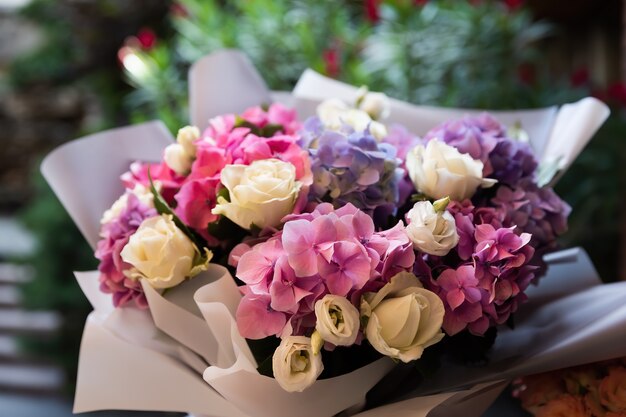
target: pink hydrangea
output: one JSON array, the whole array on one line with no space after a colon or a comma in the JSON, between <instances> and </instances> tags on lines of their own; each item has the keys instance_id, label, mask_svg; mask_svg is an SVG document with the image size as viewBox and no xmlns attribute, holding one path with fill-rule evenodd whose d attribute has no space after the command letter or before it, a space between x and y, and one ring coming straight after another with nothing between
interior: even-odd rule
<instances>
[{"instance_id":1,"label":"pink hydrangea","mask_svg":"<svg viewBox=\"0 0 626 417\"><path fill-rule=\"evenodd\" d=\"M532 264L534 250L530 243L531 236L527 233L516 234L513 228L501 227L501 217L496 210L487 208L473 209L470 203L453 203L450 208L454 214L459 235L459 243L457 250L460 260L469 261L456 267L448 262L439 259L439 264L434 267L444 269L437 278L433 280L427 267L421 267L422 279L428 287L438 294L446 307L446 315L444 321L444 329L448 334L453 335L467 328L472 334L483 335L488 328L506 322L510 316L526 298L524 292L534 277L537 267Z\"/></svg>"},{"instance_id":2,"label":"pink hydrangea","mask_svg":"<svg viewBox=\"0 0 626 417\"><path fill-rule=\"evenodd\" d=\"M192 180L185 183L175 197L177 204L175 211L176 215L187 225L197 231L207 242L208 246L216 246L219 242L207 232L209 224L218 220L218 216L211 212L217 203L217 190L220 182L218 178L210 178Z\"/></svg>"},{"instance_id":3,"label":"pink hydrangea","mask_svg":"<svg viewBox=\"0 0 626 417\"><path fill-rule=\"evenodd\" d=\"M99 272L100 290L105 293L112 294L113 304L117 307L123 306L132 301L140 308L147 308L147 301L140 283L136 280L128 278L123 272L131 267L123 261L120 254L130 237L139 227L143 220L157 215L156 210L143 204L133 193L127 192L127 204L118 217L104 224L101 229L101 239L98 243L95 255L100 261L98 268Z\"/></svg>"},{"instance_id":4,"label":"pink hydrangea","mask_svg":"<svg viewBox=\"0 0 626 417\"><path fill-rule=\"evenodd\" d=\"M238 247L237 254L230 259L237 264L237 277L245 283L244 294L237 315L239 330L244 337L257 338L286 333L301 334L309 330L315 325L314 308L315 302L326 294L342 295L357 303L357 295L364 291L379 288L400 270L410 270L416 258L402 224L383 232L376 232L371 217L349 204L336 210L328 203L320 204L312 213L287 216L284 229L265 242L257 244L244 253L245 246ZM274 325L259 329L254 327L253 322L273 321ZM266 309L252 307L252 303L258 304L260 300L268 300ZM277 325L286 317L283 327Z\"/></svg>"},{"instance_id":5,"label":"pink hydrangea","mask_svg":"<svg viewBox=\"0 0 626 417\"><path fill-rule=\"evenodd\" d=\"M131 163L130 170L121 176L122 183L126 189L134 189L137 183L145 187L149 187L150 183L148 173L150 170L150 175L153 181L159 184L160 188L160 193L168 203L172 202L176 193L180 188L186 178L174 172L164 161L157 164L138 162Z\"/></svg>"},{"instance_id":6,"label":"pink hydrangea","mask_svg":"<svg viewBox=\"0 0 626 417\"><path fill-rule=\"evenodd\" d=\"M230 115L220 116L212 119L200 138L195 142L196 154L189 174L185 176L177 176L163 163L158 166L161 170L153 170L154 179L162 182L168 197L167 201L176 207L175 212L185 223L199 233L211 247L220 243L208 233L208 226L220 217L213 214L220 186L220 177L222 169L227 165L234 164L248 165L257 160L274 158L293 164L296 170L296 179L305 185L293 212L298 212L306 202L307 186L312 183L311 165L308 152L297 144L298 138L294 133L301 127L296 118L296 112L278 104L273 104L266 110L260 107L249 108L240 116ZM253 128L262 128L273 125L279 130L273 131L272 137L263 137L253 133ZM175 176L175 181L165 182L161 180L162 173ZM238 127L239 118L247 122Z\"/></svg>"}]
</instances>

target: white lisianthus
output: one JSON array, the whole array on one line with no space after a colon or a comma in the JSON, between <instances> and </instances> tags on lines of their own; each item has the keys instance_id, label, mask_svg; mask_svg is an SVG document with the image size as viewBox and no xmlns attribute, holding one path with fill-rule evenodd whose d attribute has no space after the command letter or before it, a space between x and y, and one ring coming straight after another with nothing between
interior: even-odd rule
<instances>
[{"instance_id":1,"label":"white lisianthus","mask_svg":"<svg viewBox=\"0 0 626 417\"><path fill-rule=\"evenodd\" d=\"M405 229L415 248L425 253L438 256L444 256L453 248L458 244L459 237L456 228L455 219L449 212L445 210L449 198L442 200L438 200L434 205L429 201L421 201L416 203L411 210L407 213L406 218L408 224Z\"/></svg>"},{"instance_id":2,"label":"white lisianthus","mask_svg":"<svg viewBox=\"0 0 626 417\"><path fill-rule=\"evenodd\" d=\"M372 121L368 126L370 134L376 138L376 140L380 141L385 138L388 134L388 133L387 129L385 125L381 123L376 121Z\"/></svg>"},{"instance_id":3,"label":"white lisianthus","mask_svg":"<svg viewBox=\"0 0 626 417\"><path fill-rule=\"evenodd\" d=\"M373 120L378 120L385 119L390 114L390 102L388 98L384 93L376 92L367 92L360 99L358 105L359 109L366 112Z\"/></svg>"},{"instance_id":4,"label":"white lisianthus","mask_svg":"<svg viewBox=\"0 0 626 417\"><path fill-rule=\"evenodd\" d=\"M417 190L432 198L438 199L449 196L451 200L460 201L472 197L478 187L491 187L497 180L482 178L483 163L472 158L467 154L462 154L455 148L433 138L426 146L418 145L407 154L406 165L409 175Z\"/></svg>"},{"instance_id":5,"label":"white lisianthus","mask_svg":"<svg viewBox=\"0 0 626 417\"><path fill-rule=\"evenodd\" d=\"M199 256L198 250L191 240L175 224L171 215L163 215L144 219L137 231L131 236L128 242L121 251L123 261L134 266L128 272L129 277L137 279L146 279L151 286L158 289L170 288L180 284L185 278L190 277L205 269L211 257L211 251L206 251L206 262L201 265L194 266L194 262Z\"/></svg>"},{"instance_id":6,"label":"white lisianthus","mask_svg":"<svg viewBox=\"0 0 626 417\"><path fill-rule=\"evenodd\" d=\"M320 334L323 340L338 346L349 346L355 343L358 333L360 325L359 311L349 300L341 296L328 294L315 303L316 329Z\"/></svg>"},{"instance_id":7,"label":"white lisianthus","mask_svg":"<svg viewBox=\"0 0 626 417\"><path fill-rule=\"evenodd\" d=\"M323 370L323 365L321 355L312 353L313 351L310 338L303 336L288 336L283 339L273 355L272 361L274 378L285 391L290 392L301 392L313 384L317 379Z\"/></svg>"},{"instance_id":8,"label":"white lisianthus","mask_svg":"<svg viewBox=\"0 0 626 417\"><path fill-rule=\"evenodd\" d=\"M195 143L200 137L200 130L195 126L186 126L178 130L177 137L177 142L166 147L164 153L164 161L172 170L181 175L186 175L190 170L193 162L196 156L196 147Z\"/></svg>"},{"instance_id":9,"label":"white lisianthus","mask_svg":"<svg viewBox=\"0 0 626 417\"><path fill-rule=\"evenodd\" d=\"M136 184L132 190L128 190L121 196L117 199L109 209L105 211L100 221L101 224L105 224L119 217L121 213L127 206L129 193L134 194L142 204L148 207L154 207L153 196L149 189L141 184Z\"/></svg>"},{"instance_id":10,"label":"white lisianthus","mask_svg":"<svg viewBox=\"0 0 626 417\"><path fill-rule=\"evenodd\" d=\"M365 330L365 336L374 348L383 355L406 362L418 359L422 356L424 349L439 342L445 336L441 329L445 311L443 303L436 294L423 288L416 276L407 272L401 272L393 277L390 282L376 293L365 293L361 300L361 315L367 318L368 322Z\"/></svg>"},{"instance_id":11,"label":"white lisianthus","mask_svg":"<svg viewBox=\"0 0 626 417\"><path fill-rule=\"evenodd\" d=\"M253 225L260 228L278 226L284 216L292 212L300 190L302 183L295 180L295 168L292 164L275 159L253 161L249 166L243 165L228 165L221 171L221 182L229 191L230 201L220 196L217 201L216 207L212 210L213 214L223 215L246 230L250 229Z\"/></svg>"},{"instance_id":12,"label":"white lisianthus","mask_svg":"<svg viewBox=\"0 0 626 417\"><path fill-rule=\"evenodd\" d=\"M196 156L196 148L195 143L200 137L200 130L195 126L186 126L178 130L177 137L177 141L183 148L186 154L193 158Z\"/></svg>"},{"instance_id":13,"label":"white lisianthus","mask_svg":"<svg viewBox=\"0 0 626 417\"><path fill-rule=\"evenodd\" d=\"M324 127L330 130L339 131L345 125L349 126L357 132L362 132L369 128L370 132L378 141L387 136L387 128L381 123L374 121L366 111L360 109L352 108L342 101L338 99L328 99L321 103L317 108L317 114Z\"/></svg>"},{"instance_id":14,"label":"white lisianthus","mask_svg":"<svg viewBox=\"0 0 626 417\"><path fill-rule=\"evenodd\" d=\"M193 158L189 155L187 153L182 145L178 143L174 143L167 146L164 151L164 160L168 167L169 167L178 174L183 175L187 174L190 170L193 162Z\"/></svg>"}]
</instances>

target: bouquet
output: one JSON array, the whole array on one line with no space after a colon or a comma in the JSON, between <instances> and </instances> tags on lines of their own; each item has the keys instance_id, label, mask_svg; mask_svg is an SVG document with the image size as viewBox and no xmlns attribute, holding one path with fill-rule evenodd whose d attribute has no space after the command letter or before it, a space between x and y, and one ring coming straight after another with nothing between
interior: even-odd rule
<instances>
[{"instance_id":1,"label":"bouquet","mask_svg":"<svg viewBox=\"0 0 626 417\"><path fill-rule=\"evenodd\" d=\"M554 255L557 237L566 230L569 208L548 185L568 166L609 113L605 106L592 98L560 109L495 114L416 107L361 88L357 90L307 71L292 94L269 92L244 56L227 50L204 58L191 69L190 82L192 125L180 128L174 143L158 122L105 132L66 145L48 157L41 169L93 247L100 262L98 271L76 274L81 286L94 307L83 335L75 411L115 408L195 412L210 415L353 415L380 415L399 409L421 410L425 415L438 406L467 406L467 401L478 398L484 407L507 379L545 365L546 358L576 346L566 342L579 327L565 325L548 341L528 345L543 330L535 324L546 310L559 313L577 297L590 302L589 319L605 317L610 304L581 290L596 286L595 275L581 250ZM533 287L548 270L548 281L568 275L556 261L576 262L566 289L536 291L536 303L515 331L503 329L532 294ZM510 361L512 349L530 348L523 361ZM583 340L622 323L621 315ZM489 365L467 369L466 365L489 357ZM589 359L569 354L568 363Z\"/></svg>"}]
</instances>

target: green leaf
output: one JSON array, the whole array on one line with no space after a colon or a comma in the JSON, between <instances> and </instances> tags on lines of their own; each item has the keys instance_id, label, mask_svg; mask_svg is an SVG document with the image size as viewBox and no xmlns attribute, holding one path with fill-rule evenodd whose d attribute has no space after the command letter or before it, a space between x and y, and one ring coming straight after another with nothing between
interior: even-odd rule
<instances>
[{"instance_id":1,"label":"green leaf","mask_svg":"<svg viewBox=\"0 0 626 417\"><path fill-rule=\"evenodd\" d=\"M269 138L270 137L274 136L277 132L283 130L283 126L278 124L269 124L265 126L260 130L260 136Z\"/></svg>"}]
</instances>

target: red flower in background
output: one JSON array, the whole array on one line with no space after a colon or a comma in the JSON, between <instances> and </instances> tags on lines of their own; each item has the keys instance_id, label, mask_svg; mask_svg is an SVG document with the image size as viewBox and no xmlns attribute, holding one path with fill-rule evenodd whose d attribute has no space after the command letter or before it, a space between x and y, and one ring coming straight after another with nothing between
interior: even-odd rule
<instances>
[{"instance_id":1,"label":"red flower in background","mask_svg":"<svg viewBox=\"0 0 626 417\"><path fill-rule=\"evenodd\" d=\"M504 2L508 9L512 11L516 10L520 8L524 5L525 1L526 0L504 0Z\"/></svg>"},{"instance_id":2,"label":"red flower in background","mask_svg":"<svg viewBox=\"0 0 626 417\"><path fill-rule=\"evenodd\" d=\"M533 65L528 63L520 64L517 70L518 78L523 84L529 85L534 83L536 78L535 69Z\"/></svg>"},{"instance_id":3,"label":"red flower in background","mask_svg":"<svg viewBox=\"0 0 626 417\"><path fill-rule=\"evenodd\" d=\"M570 79L571 85L575 87L580 87L588 84L590 80L589 72L587 68L579 68L571 74Z\"/></svg>"},{"instance_id":4,"label":"red flower in background","mask_svg":"<svg viewBox=\"0 0 626 417\"><path fill-rule=\"evenodd\" d=\"M377 23L380 19L380 15L379 11L378 0L365 0L364 4L365 10L365 14L368 20L372 23Z\"/></svg>"},{"instance_id":5,"label":"red flower in background","mask_svg":"<svg viewBox=\"0 0 626 417\"><path fill-rule=\"evenodd\" d=\"M420 7L426 5L427 2L428 4L428 0L414 0L413 3L415 6L419 6Z\"/></svg>"},{"instance_id":6,"label":"red flower in background","mask_svg":"<svg viewBox=\"0 0 626 417\"><path fill-rule=\"evenodd\" d=\"M327 76L334 78L338 77L340 70L340 57L339 52L337 48L331 48L323 51L323 58L325 66L324 70Z\"/></svg>"},{"instance_id":7,"label":"red flower in background","mask_svg":"<svg viewBox=\"0 0 626 417\"><path fill-rule=\"evenodd\" d=\"M157 36L153 30L149 28L142 28L138 33L136 37L142 49L148 50L152 49L155 45L157 40Z\"/></svg>"},{"instance_id":8,"label":"red flower in background","mask_svg":"<svg viewBox=\"0 0 626 417\"><path fill-rule=\"evenodd\" d=\"M611 85L607 88L607 94L608 98L615 101L622 106L626 107L626 85L622 82L618 82Z\"/></svg>"}]
</instances>

